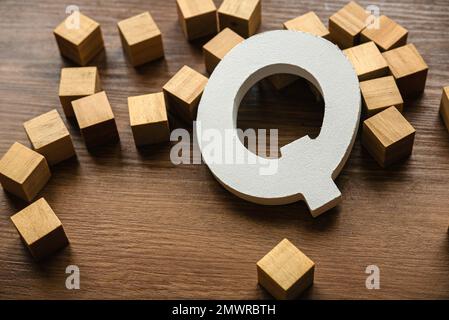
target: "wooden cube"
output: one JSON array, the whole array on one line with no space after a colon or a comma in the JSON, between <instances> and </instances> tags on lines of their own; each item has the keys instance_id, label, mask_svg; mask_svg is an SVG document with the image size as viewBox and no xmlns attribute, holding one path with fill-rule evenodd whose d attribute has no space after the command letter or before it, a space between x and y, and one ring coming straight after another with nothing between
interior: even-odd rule
<instances>
[{"instance_id":1,"label":"wooden cube","mask_svg":"<svg viewBox=\"0 0 449 320\"><path fill-rule=\"evenodd\" d=\"M440 114L449 132L449 86L444 88L443 87L443 91L440 106Z\"/></svg>"},{"instance_id":2,"label":"wooden cube","mask_svg":"<svg viewBox=\"0 0 449 320\"><path fill-rule=\"evenodd\" d=\"M389 73L389 68L387 62L382 55L376 45L372 42L368 42L345 50L343 51L348 58L351 62L357 74L360 81L372 79L388 75Z\"/></svg>"},{"instance_id":3,"label":"wooden cube","mask_svg":"<svg viewBox=\"0 0 449 320\"><path fill-rule=\"evenodd\" d=\"M300 31L309 33L329 40L330 33L315 13L311 11L303 15L288 21L283 24L284 29L289 30ZM276 90L280 90L288 86L298 80L298 76L287 74L277 74L269 77L268 78L269 81ZM314 88L312 85L310 88L316 96L316 91L313 90Z\"/></svg>"},{"instance_id":4,"label":"wooden cube","mask_svg":"<svg viewBox=\"0 0 449 320\"><path fill-rule=\"evenodd\" d=\"M245 39L230 29L226 28L223 30L212 39L203 46L204 57L206 69L209 74L212 73L215 68L228 52Z\"/></svg>"},{"instance_id":5,"label":"wooden cube","mask_svg":"<svg viewBox=\"0 0 449 320\"><path fill-rule=\"evenodd\" d=\"M213 34L217 34L217 12L215 4L212 0L177 0L177 6L179 21L186 38L189 40L193 40Z\"/></svg>"},{"instance_id":6,"label":"wooden cube","mask_svg":"<svg viewBox=\"0 0 449 320\"><path fill-rule=\"evenodd\" d=\"M65 160L74 156L75 152L71 137L66 127L59 114L55 109L46 113L32 119L24 123L24 127L27 135L33 147L36 151L44 156L49 164L53 165Z\"/></svg>"},{"instance_id":7,"label":"wooden cube","mask_svg":"<svg viewBox=\"0 0 449 320\"><path fill-rule=\"evenodd\" d=\"M209 79L198 72L187 66L183 66L163 87L163 91L165 95L168 106L168 110L182 119L190 123L196 118L197 108L203 92L208 80Z\"/></svg>"},{"instance_id":8,"label":"wooden cube","mask_svg":"<svg viewBox=\"0 0 449 320\"><path fill-rule=\"evenodd\" d=\"M128 103L130 122L135 143L138 146L163 142L170 140L170 135L169 126L164 98L164 94L162 92L158 93L136 96L132 97L128 97Z\"/></svg>"},{"instance_id":9,"label":"wooden cube","mask_svg":"<svg viewBox=\"0 0 449 320\"><path fill-rule=\"evenodd\" d=\"M61 222L44 198L41 198L11 217L11 219L21 238L35 259L40 260L48 256L58 250L66 246L69 242L64 230Z\"/></svg>"},{"instance_id":10,"label":"wooden cube","mask_svg":"<svg viewBox=\"0 0 449 320\"><path fill-rule=\"evenodd\" d=\"M95 147L101 145L118 141L119 137L113 112L105 92L104 91L73 101L72 103L76 118L86 145L89 148Z\"/></svg>"},{"instance_id":11,"label":"wooden cube","mask_svg":"<svg viewBox=\"0 0 449 320\"><path fill-rule=\"evenodd\" d=\"M366 116L369 117L394 105L401 113L403 109L403 100L393 76L384 77L360 82L360 87L363 100L364 111Z\"/></svg>"},{"instance_id":12,"label":"wooden cube","mask_svg":"<svg viewBox=\"0 0 449 320\"><path fill-rule=\"evenodd\" d=\"M99 73L97 67L82 67L78 68L62 68L61 72L59 90L59 98L66 117L73 117L75 116L71 102L81 98L101 91L101 87Z\"/></svg>"},{"instance_id":13,"label":"wooden cube","mask_svg":"<svg viewBox=\"0 0 449 320\"><path fill-rule=\"evenodd\" d=\"M407 98L419 96L424 91L428 72L428 67L422 57L418 52L413 44L410 44L385 52L383 54L396 81L399 89L403 97Z\"/></svg>"},{"instance_id":14,"label":"wooden cube","mask_svg":"<svg viewBox=\"0 0 449 320\"><path fill-rule=\"evenodd\" d=\"M160 58L164 56L164 52L161 32L148 11L118 22L118 28L123 48L132 66L138 66Z\"/></svg>"},{"instance_id":15,"label":"wooden cube","mask_svg":"<svg viewBox=\"0 0 449 320\"><path fill-rule=\"evenodd\" d=\"M328 29L324 25L321 21L319 17L312 11L300 16L288 21L283 24L285 30L289 30L300 31L308 33L324 38L328 40L330 39L330 33Z\"/></svg>"},{"instance_id":16,"label":"wooden cube","mask_svg":"<svg viewBox=\"0 0 449 320\"><path fill-rule=\"evenodd\" d=\"M272 295L277 299L283 300L288 299L293 299L297 297L307 288L312 285L313 281L315 264L295 246L289 240L284 239L257 263L258 282L263 287Z\"/></svg>"},{"instance_id":17,"label":"wooden cube","mask_svg":"<svg viewBox=\"0 0 449 320\"><path fill-rule=\"evenodd\" d=\"M341 9L329 18L329 29L332 40L343 49L355 46L360 43L360 34L367 24L367 20L370 15L365 9L355 2L351 1Z\"/></svg>"},{"instance_id":18,"label":"wooden cube","mask_svg":"<svg viewBox=\"0 0 449 320\"><path fill-rule=\"evenodd\" d=\"M378 162L380 166L385 167L404 159L408 157L412 152L415 134L415 130L412 126L395 107L391 107L383 111L364 121L363 126L362 139L362 143L372 156Z\"/></svg>"},{"instance_id":19,"label":"wooden cube","mask_svg":"<svg viewBox=\"0 0 449 320\"><path fill-rule=\"evenodd\" d=\"M40 154L28 148L17 142L15 142L6 153L0 161L0 182L5 191L7 191L27 201L32 201L35 196L40 192L49 180L51 175L46 159Z\"/></svg>"},{"instance_id":20,"label":"wooden cube","mask_svg":"<svg viewBox=\"0 0 449 320\"><path fill-rule=\"evenodd\" d=\"M391 19L384 15L379 17L379 28L365 28L361 33L361 42L366 42L373 41L378 47L382 52L405 45L407 41L408 31L400 25Z\"/></svg>"},{"instance_id":21,"label":"wooden cube","mask_svg":"<svg viewBox=\"0 0 449 320\"><path fill-rule=\"evenodd\" d=\"M245 38L249 37L255 34L261 23L261 0L224 0L218 10L219 31L228 27L240 35Z\"/></svg>"},{"instance_id":22,"label":"wooden cube","mask_svg":"<svg viewBox=\"0 0 449 320\"><path fill-rule=\"evenodd\" d=\"M275 74L270 76L266 78L276 90L281 90L298 80L300 78L297 76L292 74L288 74L282 73L284 74Z\"/></svg>"},{"instance_id":23,"label":"wooden cube","mask_svg":"<svg viewBox=\"0 0 449 320\"><path fill-rule=\"evenodd\" d=\"M104 44L100 25L95 21L84 15L79 12L75 12L68 17L59 25L54 29L54 33L61 55L82 66L83 66L90 62L100 51L104 49ZM79 25L76 24L78 19L79 16Z\"/></svg>"}]
</instances>

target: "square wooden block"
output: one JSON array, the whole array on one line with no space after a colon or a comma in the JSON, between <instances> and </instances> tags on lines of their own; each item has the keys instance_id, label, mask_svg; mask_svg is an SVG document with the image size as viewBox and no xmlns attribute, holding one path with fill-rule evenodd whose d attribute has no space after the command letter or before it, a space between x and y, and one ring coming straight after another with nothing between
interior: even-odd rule
<instances>
[{"instance_id":1,"label":"square wooden block","mask_svg":"<svg viewBox=\"0 0 449 320\"><path fill-rule=\"evenodd\" d=\"M11 219L21 238L35 259L40 260L48 256L58 250L66 246L69 242L64 230L61 222L44 198L41 198L11 217Z\"/></svg>"},{"instance_id":2,"label":"square wooden block","mask_svg":"<svg viewBox=\"0 0 449 320\"><path fill-rule=\"evenodd\" d=\"M203 46L204 57L206 69L209 74L212 73L215 68L228 52L245 39L230 29L226 28L223 30L212 39Z\"/></svg>"},{"instance_id":3,"label":"square wooden block","mask_svg":"<svg viewBox=\"0 0 449 320\"><path fill-rule=\"evenodd\" d=\"M284 23L283 25L285 30L291 30L300 31L308 33L324 38L328 40L330 39L330 32L321 21L319 17L317 16L315 12L311 11L310 12L295 18Z\"/></svg>"},{"instance_id":4,"label":"square wooden block","mask_svg":"<svg viewBox=\"0 0 449 320\"><path fill-rule=\"evenodd\" d=\"M119 137L113 112L105 92L104 91L73 101L72 103L76 118L86 145L89 148L95 147L101 145L118 141Z\"/></svg>"},{"instance_id":5,"label":"square wooden block","mask_svg":"<svg viewBox=\"0 0 449 320\"><path fill-rule=\"evenodd\" d=\"M101 91L101 87L99 73L97 67L81 67L79 68L62 68L61 72L59 90L59 98L66 117L73 117L75 116L71 102L81 98L95 93Z\"/></svg>"},{"instance_id":6,"label":"square wooden block","mask_svg":"<svg viewBox=\"0 0 449 320\"><path fill-rule=\"evenodd\" d=\"M330 34L328 30L324 25L316 14L312 11L303 15L288 21L283 24L284 29L289 30L299 31L306 32L312 34L316 36L322 37L328 40L330 39ZM288 74L277 74L269 77L268 78L269 81L276 90L281 90L298 80L299 77L294 75ZM312 91L314 89L312 85L311 87Z\"/></svg>"},{"instance_id":7,"label":"square wooden block","mask_svg":"<svg viewBox=\"0 0 449 320\"><path fill-rule=\"evenodd\" d=\"M157 93L137 96L132 97L128 97L128 103L130 122L135 143L138 146L163 142L170 140L170 132L165 103L164 94L161 92Z\"/></svg>"},{"instance_id":8,"label":"square wooden block","mask_svg":"<svg viewBox=\"0 0 449 320\"><path fill-rule=\"evenodd\" d=\"M424 91L428 72L428 66L413 44L409 44L389 51L384 52L383 55L387 62L392 73L396 80L399 89L403 97L407 98L419 96Z\"/></svg>"},{"instance_id":9,"label":"square wooden block","mask_svg":"<svg viewBox=\"0 0 449 320\"><path fill-rule=\"evenodd\" d=\"M288 299L293 299L297 297L307 288L312 285L314 277L314 272L315 264L295 246L289 240L284 239L257 263L258 282L263 287L272 295L277 299L283 300Z\"/></svg>"},{"instance_id":10,"label":"square wooden block","mask_svg":"<svg viewBox=\"0 0 449 320\"><path fill-rule=\"evenodd\" d=\"M364 111L366 116L369 117L394 105L401 113L403 109L403 100L393 76L384 77L360 82L360 87L363 100Z\"/></svg>"},{"instance_id":11,"label":"square wooden block","mask_svg":"<svg viewBox=\"0 0 449 320\"><path fill-rule=\"evenodd\" d=\"M366 42L373 41L378 47L382 52L405 45L407 41L408 31L400 25L391 19L384 15L379 17L379 28L365 28L361 33L361 42Z\"/></svg>"},{"instance_id":12,"label":"square wooden block","mask_svg":"<svg viewBox=\"0 0 449 320\"><path fill-rule=\"evenodd\" d=\"M36 151L44 156L49 164L53 165L65 160L74 156L75 152L71 137L64 123L56 109L46 113L32 119L24 123L24 127L27 135L33 147Z\"/></svg>"},{"instance_id":13,"label":"square wooden block","mask_svg":"<svg viewBox=\"0 0 449 320\"><path fill-rule=\"evenodd\" d=\"M218 10L219 31L228 27L240 35L245 38L249 37L255 34L261 23L261 0L224 0Z\"/></svg>"},{"instance_id":14,"label":"square wooden block","mask_svg":"<svg viewBox=\"0 0 449 320\"><path fill-rule=\"evenodd\" d=\"M217 10L213 0L177 0L177 5L179 21L182 29L187 39L192 40L196 39L217 33Z\"/></svg>"},{"instance_id":15,"label":"square wooden block","mask_svg":"<svg viewBox=\"0 0 449 320\"><path fill-rule=\"evenodd\" d=\"M15 142L0 160L0 182L5 191L7 191L29 202L33 200L36 195L42 190L50 178L51 174L46 159L40 154L28 148L17 142Z\"/></svg>"},{"instance_id":16,"label":"square wooden block","mask_svg":"<svg viewBox=\"0 0 449 320\"><path fill-rule=\"evenodd\" d=\"M367 24L367 20L370 15L365 9L355 2L351 1L341 9L329 18L329 29L332 40L343 49L355 46L360 43L360 34Z\"/></svg>"},{"instance_id":17,"label":"square wooden block","mask_svg":"<svg viewBox=\"0 0 449 320\"><path fill-rule=\"evenodd\" d=\"M383 111L364 121L362 135L362 143L372 156L378 162L380 166L385 167L404 159L408 157L412 152L415 134L415 130L412 126L395 107L391 107Z\"/></svg>"},{"instance_id":18,"label":"square wooden block","mask_svg":"<svg viewBox=\"0 0 449 320\"><path fill-rule=\"evenodd\" d=\"M388 75L389 73L389 68L387 62L384 58L374 42L369 42L345 50L343 51L348 58L351 62L357 74L360 81L372 79Z\"/></svg>"},{"instance_id":19,"label":"square wooden block","mask_svg":"<svg viewBox=\"0 0 449 320\"><path fill-rule=\"evenodd\" d=\"M184 66L163 86L163 91L165 95L168 106L168 110L182 119L190 123L196 118L197 108L202 94L208 80L208 78L188 66Z\"/></svg>"},{"instance_id":20,"label":"square wooden block","mask_svg":"<svg viewBox=\"0 0 449 320\"><path fill-rule=\"evenodd\" d=\"M83 66L90 62L100 51L104 49L104 44L100 24L79 12L74 12L59 25L54 29L54 33L61 55L82 66Z\"/></svg>"},{"instance_id":21,"label":"square wooden block","mask_svg":"<svg viewBox=\"0 0 449 320\"><path fill-rule=\"evenodd\" d=\"M440 114L443 119L444 122L448 131L449 131L449 86L444 88L443 87L443 91L440 106Z\"/></svg>"},{"instance_id":22,"label":"square wooden block","mask_svg":"<svg viewBox=\"0 0 449 320\"><path fill-rule=\"evenodd\" d=\"M299 79L301 77L292 74L288 74L283 73L279 74L276 74L269 76L266 78L276 90L281 90L285 88L293 83Z\"/></svg>"},{"instance_id":23,"label":"square wooden block","mask_svg":"<svg viewBox=\"0 0 449 320\"><path fill-rule=\"evenodd\" d=\"M143 64L160 58L164 56L164 52L161 32L148 11L118 22L118 28L123 48L132 66L138 66Z\"/></svg>"}]
</instances>

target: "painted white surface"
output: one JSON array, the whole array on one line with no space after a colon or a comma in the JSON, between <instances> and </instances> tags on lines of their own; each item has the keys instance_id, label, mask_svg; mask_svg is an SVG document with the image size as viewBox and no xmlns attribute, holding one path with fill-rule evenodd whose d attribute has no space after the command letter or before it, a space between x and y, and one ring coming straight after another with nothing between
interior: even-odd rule
<instances>
[{"instance_id":1,"label":"painted white surface","mask_svg":"<svg viewBox=\"0 0 449 320\"><path fill-rule=\"evenodd\" d=\"M342 169L351 151L357 132L361 109L361 101L358 78L351 64L339 48L327 40L302 32L279 30L258 34L246 40L231 50L219 64L211 76L203 94L198 110L197 119L198 144L205 162L213 174L225 188L242 198L255 203L270 205L287 204L304 199L314 217L335 206L341 201L341 193L333 181ZM281 155L279 159L266 159L253 154L238 140L236 128L238 108L245 94L255 83L268 76L277 73L288 73L300 76L310 81L320 90L325 102L325 111L321 132L315 140L305 136L281 148ZM229 148L235 148L236 152L243 152L248 157L252 156L257 158L256 163L235 164L217 163L204 149L208 141L201 133L209 129L219 130L224 136L226 130L232 129L236 143L224 147L223 152L229 152ZM261 175L261 169L266 168L270 161L275 161L278 169L274 175Z\"/></svg>"}]
</instances>

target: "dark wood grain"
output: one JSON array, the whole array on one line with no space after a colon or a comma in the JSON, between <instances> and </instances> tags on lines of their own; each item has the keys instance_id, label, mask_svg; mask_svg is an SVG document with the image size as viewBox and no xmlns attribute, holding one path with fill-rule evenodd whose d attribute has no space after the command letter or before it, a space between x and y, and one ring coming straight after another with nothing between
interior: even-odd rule
<instances>
[{"instance_id":1,"label":"dark wood grain","mask_svg":"<svg viewBox=\"0 0 449 320\"><path fill-rule=\"evenodd\" d=\"M174 1L83 1L76 1L83 12L101 23L107 50L92 63L99 66L102 81L116 116L121 140L120 144L88 153L76 128L68 123L79 158L53 167L53 177L42 193L62 220L71 242L70 246L41 264L34 263L8 218L26 204L0 191L0 298L246 298L269 298L268 294L257 285L255 262L286 236L317 263L315 285L305 293L304 298L400 298L449 298L449 244L447 231L449 219L449 136L438 115L438 108L443 86L449 85L448 0L378 2L383 12L410 30L409 41L415 44L430 67L426 90L422 98L407 103L405 115L417 130L413 155L408 161L386 170L380 168L357 141L350 158L337 183L343 194L343 204L314 220L303 203L277 207L264 207L240 200L222 188L204 165L174 166L169 159L170 144L136 151L128 121L126 100L128 96L160 91L162 86L184 63L204 73L200 43L189 44L184 38L178 23ZM65 16L65 2L52 0L30 1L2 0L0 4L0 154L4 153L15 140L29 145L21 123L54 107L62 112L57 96L60 68L72 65L60 57L51 31ZM316 134L324 111L300 85L277 93L264 83L249 92L239 113L239 126L244 127L279 128L282 145L305 134ZM151 12L163 34L166 58L137 69L132 68L124 58L116 25L117 21L146 10ZM280 28L282 22L310 10L315 10L324 21L346 1L325 2L286 0L263 0L263 24L260 31ZM65 267L70 264L79 265L81 272L81 291L65 290ZM381 272L381 290L365 289L365 267L371 264L379 265ZM364 6L377 2L361 1Z\"/></svg>"}]
</instances>

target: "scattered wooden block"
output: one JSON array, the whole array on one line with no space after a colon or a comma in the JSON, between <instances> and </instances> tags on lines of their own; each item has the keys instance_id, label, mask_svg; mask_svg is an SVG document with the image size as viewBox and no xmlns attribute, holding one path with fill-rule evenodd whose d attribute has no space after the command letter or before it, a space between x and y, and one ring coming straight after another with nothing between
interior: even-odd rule
<instances>
[{"instance_id":1,"label":"scattered wooden block","mask_svg":"<svg viewBox=\"0 0 449 320\"><path fill-rule=\"evenodd\" d=\"M24 123L24 127L28 137L33 147L36 151L44 156L49 164L53 165L65 160L74 156L75 152L71 137L66 127L59 114L55 109L46 113L32 119Z\"/></svg>"},{"instance_id":2,"label":"scattered wooden block","mask_svg":"<svg viewBox=\"0 0 449 320\"><path fill-rule=\"evenodd\" d=\"M262 286L272 295L277 299L291 299L295 298L303 292L308 287L313 283L315 264L287 239L284 239L266 255L262 259L257 262L258 282Z\"/></svg>"},{"instance_id":3,"label":"scattered wooden block","mask_svg":"<svg viewBox=\"0 0 449 320\"><path fill-rule=\"evenodd\" d=\"M400 25L391 19L384 15L380 15L378 23L379 23L379 28L365 28L361 33L361 42L366 42L373 41L378 47L382 52L405 45L407 42L408 31Z\"/></svg>"},{"instance_id":4,"label":"scattered wooden block","mask_svg":"<svg viewBox=\"0 0 449 320\"><path fill-rule=\"evenodd\" d=\"M208 80L209 79L198 72L187 66L184 66L164 85L163 90L168 106L168 110L179 116L184 120L190 123L195 119L198 105L202 94Z\"/></svg>"},{"instance_id":5,"label":"scattered wooden block","mask_svg":"<svg viewBox=\"0 0 449 320\"><path fill-rule=\"evenodd\" d=\"M108 143L116 142L119 138L114 115L105 92L104 91L73 101L72 103L75 115L87 148L91 148Z\"/></svg>"},{"instance_id":6,"label":"scattered wooden block","mask_svg":"<svg viewBox=\"0 0 449 320\"><path fill-rule=\"evenodd\" d=\"M188 40L194 40L209 35L217 33L217 10L213 0L177 0L178 17L183 31Z\"/></svg>"},{"instance_id":7,"label":"scattered wooden block","mask_svg":"<svg viewBox=\"0 0 449 320\"><path fill-rule=\"evenodd\" d=\"M281 90L285 88L299 79L299 77L295 75L289 74L275 74L270 76L266 78L277 91Z\"/></svg>"},{"instance_id":8,"label":"scattered wooden block","mask_svg":"<svg viewBox=\"0 0 449 320\"><path fill-rule=\"evenodd\" d=\"M443 89L443 90L440 107L440 114L449 132L449 86L444 88Z\"/></svg>"},{"instance_id":9,"label":"scattered wooden block","mask_svg":"<svg viewBox=\"0 0 449 320\"><path fill-rule=\"evenodd\" d=\"M160 58L164 56L164 52L161 32L148 11L118 22L118 28L123 48L132 66L138 66Z\"/></svg>"},{"instance_id":10,"label":"scattered wooden block","mask_svg":"<svg viewBox=\"0 0 449 320\"><path fill-rule=\"evenodd\" d=\"M228 27L240 35L245 38L249 37L255 34L261 22L261 0L224 0L218 10L219 29L222 30Z\"/></svg>"},{"instance_id":11,"label":"scattered wooden block","mask_svg":"<svg viewBox=\"0 0 449 320\"><path fill-rule=\"evenodd\" d=\"M164 94L162 92L158 93L136 96L132 97L128 97L128 103L130 122L135 143L138 146L163 142L170 140L170 135L169 126L164 98Z\"/></svg>"},{"instance_id":12,"label":"scattered wooden block","mask_svg":"<svg viewBox=\"0 0 449 320\"><path fill-rule=\"evenodd\" d=\"M415 130L412 126L395 107L391 107L383 111L364 121L363 126L362 139L362 143L378 163L381 167L386 167L403 159L409 156L412 152L415 134Z\"/></svg>"},{"instance_id":13,"label":"scattered wooden block","mask_svg":"<svg viewBox=\"0 0 449 320\"><path fill-rule=\"evenodd\" d=\"M41 198L11 217L11 219L21 238L28 248L32 255L36 260L40 260L48 256L58 250L66 246L69 242L64 230L61 222L44 198Z\"/></svg>"},{"instance_id":14,"label":"scattered wooden block","mask_svg":"<svg viewBox=\"0 0 449 320\"><path fill-rule=\"evenodd\" d=\"M285 30L289 30L300 31L310 33L317 36L330 40L330 34L328 30L324 25L316 14L312 11L303 15L288 21L283 24ZM298 80L298 76L287 74L278 74L268 77L269 81L276 90L281 90ZM310 86L311 90L318 99L319 95L316 95L315 87Z\"/></svg>"},{"instance_id":15,"label":"scattered wooden block","mask_svg":"<svg viewBox=\"0 0 449 320\"><path fill-rule=\"evenodd\" d=\"M422 57L418 52L413 44L410 44L385 52L383 54L396 81L399 89L403 97L407 98L419 96L424 91L428 72L428 67Z\"/></svg>"},{"instance_id":16,"label":"scattered wooden block","mask_svg":"<svg viewBox=\"0 0 449 320\"><path fill-rule=\"evenodd\" d=\"M100 51L104 49L104 44L100 24L79 12L75 12L68 17L59 25L54 29L54 33L61 55L82 66L83 66L90 62ZM79 14L79 25L77 25L77 18Z\"/></svg>"},{"instance_id":17,"label":"scattered wooden block","mask_svg":"<svg viewBox=\"0 0 449 320\"><path fill-rule=\"evenodd\" d=\"M372 42L368 42L345 50L343 51L348 58L351 62L358 76L360 81L372 79L388 75L389 73L389 68L387 62L382 55L376 45Z\"/></svg>"},{"instance_id":18,"label":"scattered wooden block","mask_svg":"<svg viewBox=\"0 0 449 320\"><path fill-rule=\"evenodd\" d=\"M312 11L309 12L284 23L283 25L285 30L291 30L300 31L308 33L324 38L328 40L330 39L330 33L328 29L324 25L316 14Z\"/></svg>"},{"instance_id":19,"label":"scattered wooden block","mask_svg":"<svg viewBox=\"0 0 449 320\"><path fill-rule=\"evenodd\" d=\"M329 29L332 40L343 49L349 48L359 44L360 38L360 34L367 24L367 20L370 15L365 9L355 2L351 1L341 9L329 18Z\"/></svg>"},{"instance_id":20,"label":"scattered wooden block","mask_svg":"<svg viewBox=\"0 0 449 320\"><path fill-rule=\"evenodd\" d=\"M384 77L360 82L360 87L363 100L364 111L366 116L369 117L394 105L401 113L403 109L403 100L393 76Z\"/></svg>"},{"instance_id":21,"label":"scattered wooden block","mask_svg":"<svg viewBox=\"0 0 449 320\"><path fill-rule=\"evenodd\" d=\"M101 91L101 87L99 73L97 67L82 67L78 68L62 68L61 73L59 89L59 98L66 117L73 117L75 116L71 102L81 98Z\"/></svg>"},{"instance_id":22,"label":"scattered wooden block","mask_svg":"<svg viewBox=\"0 0 449 320\"><path fill-rule=\"evenodd\" d=\"M41 191L48 181L51 175L46 159L40 154L28 148L17 142L15 142L6 153L0 161L0 183L5 190L27 201L32 201L35 196Z\"/></svg>"},{"instance_id":23,"label":"scattered wooden block","mask_svg":"<svg viewBox=\"0 0 449 320\"><path fill-rule=\"evenodd\" d=\"M218 64L230 50L243 41L245 40L239 35L230 29L226 28L223 30L212 39L203 46L204 57L206 69L210 75Z\"/></svg>"}]
</instances>

